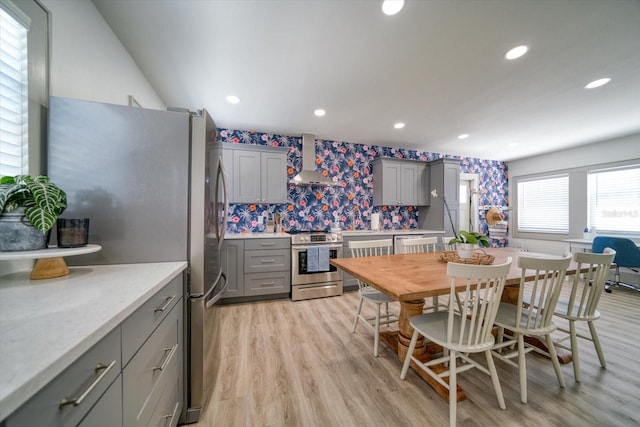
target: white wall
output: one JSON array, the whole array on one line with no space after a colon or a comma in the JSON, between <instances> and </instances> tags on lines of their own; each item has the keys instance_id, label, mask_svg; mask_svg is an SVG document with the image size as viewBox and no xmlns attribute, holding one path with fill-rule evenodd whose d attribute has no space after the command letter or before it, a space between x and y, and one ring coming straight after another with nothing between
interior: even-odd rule
<instances>
[{"instance_id":1,"label":"white wall","mask_svg":"<svg viewBox=\"0 0 640 427\"><path fill-rule=\"evenodd\" d=\"M92 2L88 0L42 0L42 4L48 9L51 15L51 38L50 95L73 98L124 105L128 105L128 96L132 95L143 108L166 109L166 106L149 83L124 47L104 20Z\"/></svg>"},{"instance_id":2,"label":"white wall","mask_svg":"<svg viewBox=\"0 0 640 427\"><path fill-rule=\"evenodd\" d=\"M508 163L509 177L509 194L514 194L513 178L519 176L598 165L608 165L619 162L630 163L640 163L640 133L628 136L609 140L577 148L569 149L511 162ZM521 239L509 237L509 246L522 248L532 252L550 253L559 255L570 248L568 243L559 241L527 239ZM622 280L632 283L640 283L640 277L623 273ZM582 219L578 225L576 235L571 237L581 237L581 230L586 216L585 212L578 212ZM575 225L570 228L576 229Z\"/></svg>"},{"instance_id":3,"label":"white wall","mask_svg":"<svg viewBox=\"0 0 640 427\"><path fill-rule=\"evenodd\" d=\"M534 174L544 172L560 170L629 160L635 158L640 160L640 133L624 137L617 138L584 146L559 151L519 160L508 162L508 168L510 177Z\"/></svg>"}]
</instances>

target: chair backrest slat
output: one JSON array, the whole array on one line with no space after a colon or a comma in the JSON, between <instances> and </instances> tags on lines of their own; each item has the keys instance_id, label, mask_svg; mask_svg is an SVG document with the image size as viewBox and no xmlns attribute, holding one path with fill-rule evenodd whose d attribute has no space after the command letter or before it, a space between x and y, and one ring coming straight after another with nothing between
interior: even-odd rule
<instances>
[{"instance_id":1,"label":"chair backrest slat","mask_svg":"<svg viewBox=\"0 0 640 427\"><path fill-rule=\"evenodd\" d=\"M419 238L407 238L399 240L400 243L399 246L400 253L414 253L435 252L438 241L437 237L423 237Z\"/></svg>"},{"instance_id":2,"label":"chair backrest slat","mask_svg":"<svg viewBox=\"0 0 640 427\"><path fill-rule=\"evenodd\" d=\"M573 277L572 285L568 301L566 315L580 317L590 317L595 314L612 263L617 252L610 248L605 248L602 254L598 253L591 253L579 252L575 254L574 259L577 264L577 269L584 272Z\"/></svg>"},{"instance_id":3,"label":"chair backrest slat","mask_svg":"<svg viewBox=\"0 0 640 427\"><path fill-rule=\"evenodd\" d=\"M567 269L571 261L571 255L567 254L561 258L544 258L520 256L518 260L518 265L522 270L518 300L518 306L522 308L526 293L528 296L529 306L526 312L526 319L522 319L522 310L518 311L516 317L516 325L522 325L529 329L539 329L548 327L551 323L553 315L560 293ZM533 274L535 278L527 285L526 277Z\"/></svg>"},{"instance_id":4,"label":"chair backrest slat","mask_svg":"<svg viewBox=\"0 0 640 427\"><path fill-rule=\"evenodd\" d=\"M393 247L393 239L383 239L381 240L355 241L349 241L348 245L351 257L363 257L374 256L391 255ZM360 291L366 291L371 289L367 283L363 282L359 279L357 279L358 286Z\"/></svg>"},{"instance_id":5,"label":"chair backrest slat","mask_svg":"<svg viewBox=\"0 0 640 427\"><path fill-rule=\"evenodd\" d=\"M447 335L448 343L467 346L485 344L493 338L490 337L498 307L512 259L508 257L504 264L494 265L479 265L448 263L447 270L450 280L449 317ZM462 302L461 313L457 314L456 294ZM454 316L459 316L458 330L454 330Z\"/></svg>"}]
</instances>

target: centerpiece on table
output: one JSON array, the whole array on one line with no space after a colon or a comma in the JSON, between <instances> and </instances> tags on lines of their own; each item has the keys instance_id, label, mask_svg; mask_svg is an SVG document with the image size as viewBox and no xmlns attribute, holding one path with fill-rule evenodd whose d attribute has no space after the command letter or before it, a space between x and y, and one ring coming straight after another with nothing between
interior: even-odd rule
<instances>
[{"instance_id":1,"label":"centerpiece on table","mask_svg":"<svg viewBox=\"0 0 640 427\"><path fill-rule=\"evenodd\" d=\"M0 251L20 251L42 249L46 248L48 233L67 206L67 200L66 193L45 176L32 177L28 175L19 175L15 176L3 176L0 180Z\"/></svg>"},{"instance_id":2,"label":"centerpiece on table","mask_svg":"<svg viewBox=\"0 0 640 427\"><path fill-rule=\"evenodd\" d=\"M477 246L488 247L490 246L489 240L487 236L474 231L466 231L462 230L458 232L452 219L449 207L444 196L439 196L436 189L433 189L431 193L433 198L441 198L443 202L449 218L454 236L448 243L451 245L455 244L459 257L463 259L468 259L473 258L473 253Z\"/></svg>"}]
</instances>

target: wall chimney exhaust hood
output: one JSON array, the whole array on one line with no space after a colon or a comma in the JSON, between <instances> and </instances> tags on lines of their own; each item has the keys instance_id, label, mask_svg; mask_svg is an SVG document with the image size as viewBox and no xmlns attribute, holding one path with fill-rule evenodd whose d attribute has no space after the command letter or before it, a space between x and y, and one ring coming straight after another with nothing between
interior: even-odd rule
<instances>
[{"instance_id":1,"label":"wall chimney exhaust hood","mask_svg":"<svg viewBox=\"0 0 640 427\"><path fill-rule=\"evenodd\" d=\"M319 172L315 170L315 135L309 134L302 134L302 171L293 178L290 183L297 185L333 186L338 184L329 178L324 176Z\"/></svg>"}]
</instances>

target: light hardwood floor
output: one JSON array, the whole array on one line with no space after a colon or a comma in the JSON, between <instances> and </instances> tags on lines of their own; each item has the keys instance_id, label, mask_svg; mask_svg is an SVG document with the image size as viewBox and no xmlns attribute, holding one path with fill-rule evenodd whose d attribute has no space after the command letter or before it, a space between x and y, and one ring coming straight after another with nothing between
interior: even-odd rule
<instances>
[{"instance_id":1,"label":"light hardwood floor","mask_svg":"<svg viewBox=\"0 0 640 427\"><path fill-rule=\"evenodd\" d=\"M405 381L400 380L401 361L381 342L379 358L372 355L373 338L371 331L360 325L356 333L350 333L358 297L356 292L349 292L343 296L296 302L286 300L222 306L222 360L213 395L197 427L212 426L440 426L448 425L448 405L411 370ZM458 404L458 426L639 426L640 421L640 294L616 288L612 294L603 294L600 307L602 316L597 325L608 366L601 369L593 346L589 341L579 340L583 382L575 383L571 364L562 365L567 388L560 388L549 360L535 353L527 354L528 388L528 404L520 403L517 369L496 360L507 409L499 409L489 377L475 369L459 375L459 383L468 397Z\"/></svg>"}]
</instances>

